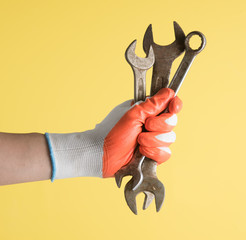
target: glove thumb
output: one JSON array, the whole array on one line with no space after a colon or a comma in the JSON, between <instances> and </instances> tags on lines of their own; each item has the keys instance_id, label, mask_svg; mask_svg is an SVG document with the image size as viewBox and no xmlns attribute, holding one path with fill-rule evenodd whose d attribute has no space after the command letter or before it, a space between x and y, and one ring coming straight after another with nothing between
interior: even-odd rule
<instances>
[{"instance_id":1,"label":"glove thumb","mask_svg":"<svg viewBox=\"0 0 246 240\"><path fill-rule=\"evenodd\" d=\"M171 99L174 98L175 93L172 89L166 88L164 88L159 91L152 97L151 98L147 98L146 101L137 104L129 110L127 116L128 118L137 119L143 124L147 118L152 117L157 115L166 109Z\"/></svg>"}]
</instances>

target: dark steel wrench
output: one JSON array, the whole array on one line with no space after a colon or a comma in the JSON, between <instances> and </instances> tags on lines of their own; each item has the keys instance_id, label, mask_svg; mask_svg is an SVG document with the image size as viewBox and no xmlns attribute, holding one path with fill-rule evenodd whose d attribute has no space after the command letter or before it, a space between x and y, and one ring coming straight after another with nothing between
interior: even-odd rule
<instances>
[{"instance_id":1,"label":"dark steel wrench","mask_svg":"<svg viewBox=\"0 0 246 240\"><path fill-rule=\"evenodd\" d=\"M150 95L152 96L156 94L160 89L168 86L171 68L173 61L184 52L185 48L185 35L182 29L177 22L173 22L175 36L175 40L172 44L164 46L159 45L154 42L152 29L152 25L149 25L145 33L143 41L143 49L147 55L151 45L153 49L155 57L155 62L153 68L152 80L151 87Z\"/></svg>"},{"instance_id":2,"label":"dark steel wrench","mask_svg":"<svg viewBox=\"0 0 246 240\"><path fill-rule=\"evenodd\" d=\"M154 95L160 88L167 87L168 81L169 83L170 70L173 61L184 51L185 47L184 45L185 35L183 31L179 25L175 21L174 24L175 40L172 44L165 46L161 46L153 42L153 38L152 27L150 24L145 33L143 43L143 47L147 55L149 55L150 49L154 52L155 60L153 69L153 73L151 87L151 95ZM120 169L115 175L116 182L118 187L121 187L122 178L132 174L134 183L132 185L134 191L142 181L141 166L144 157L139 154L137 149L135 153L129 164ZM131 45L135 42L133 42L128 48L125 55L128 62L131 66L133 70L135 79L134 82L134 98L136 101L141 100L145 100L145 82L140 81L136 81L137 76L139 71L139 67L143 67L137 64L138 68L136 70L136 62L138 58L135 54L135 46ZM151 198L151 194L146 193L146 196L149 196L149 200ZM144 86L144 90L141 89L142 84ZM133 160L136 158L138 160ZM128 50L133 49L130 51Z\"/></svg>"},{"instance_id":3,"label":"dark steel wrench","mask_svg":"<svg viewBox=\"0 0 246 240\"><path fill-rule=\"evenodd\" d=\"M126 184L125 189L125 195L126 201L128 205L133 212L133 213L137 214L136 200L136 196L141 192L145 192L145 199L143 209L146 209L154 198L156 203L156 211L159 211L163 203L164 199L164 187L162 183L157 179L156 173L156 169L157 163L149 158L144 158L142 165L142 169L143 179L141 183L139 184L137 188L133 189L133 178ZM195 31L190 33L189 33L185 39L185 48L186 52L181 63L176 72L171 82L168 87L175 91L175 96L178 92L189 69L191 65L197 54L201 52L204 48L206 44L206 38L201 32ZM201 44L199 48L194 50L189 45L190 38L195 35L198 35L201 39ZM168 108L163 111L168 113Z\"/></svg>"},{"instance_id":4,"label":"dark steel wrench","mask_svg":"<svg viewBox=\"0 0 246 240\"><path fill-rule=\"evenodd\" d=\"M144 101L146 97L146 71L153 66L155 59L153 50L151 46L148 52L148 56L146 58L142 58L138 57L135 53L136 43L135 39L129 46L126 51L125 55L126 59L132 68L134 75L134 101L136 102L140 101ZM134 190L142 180L143 178L141 167L144 157L139 152L137 147L136 150L129 164L121 168L115 175L116 182L118 187L121 187L122 177L129 175L133 176L132 186Z\"/></svg>"}]
</instances>

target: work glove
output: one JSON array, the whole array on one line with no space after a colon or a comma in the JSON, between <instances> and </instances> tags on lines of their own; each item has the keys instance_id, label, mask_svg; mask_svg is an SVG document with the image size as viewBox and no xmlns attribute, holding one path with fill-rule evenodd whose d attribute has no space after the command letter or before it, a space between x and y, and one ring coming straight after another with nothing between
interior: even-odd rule
<instances>
[{"instance_id":1,"label":"work glove","mask_svg":"<svg viewBox=\"0 0 246 240\"><path fill-rule=\"evenodd\" d=\"M174 91L168 88L164 88L152 97L148 98L143 102L141 101L132 105L132 100L127 101L114 108L101 123L96 125L95 129L82 132L68 133L64 134L50 133L45 133L49 148L52 165L52 175L51 180L57 179L87 176L104 177L112 177L119 169L130 161L137 146L139 143L139 149L142 154L154 160L159 164L165 162L171 155L169 145L175 141L176 135L172 130L177 123L177 113L182 109L182 102L178 97L174 97ZM168 105L169 112L160 114ZM143 132L143 126L147 131Z\"/></svg>"}]
</instances>

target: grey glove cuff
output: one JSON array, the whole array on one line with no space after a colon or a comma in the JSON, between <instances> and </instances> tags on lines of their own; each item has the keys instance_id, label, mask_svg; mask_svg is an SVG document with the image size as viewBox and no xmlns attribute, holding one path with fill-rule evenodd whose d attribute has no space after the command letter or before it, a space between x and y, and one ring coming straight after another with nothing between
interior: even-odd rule
<instances>
[{"instance_id":1,"label":"grey glove cuff","mask_svg":"<svg viewBox=\"0 0 246 240\"><path fill-rule=\"evenodd\" d=\"M45 134L49 147L52 165L52 176L51 181L54 181L54 179L59 179L85 176L102 177L102 170L103 148L104 138L95 133L95 130L88 130L90 131L61 134L57 133L45 133Z\"/></svg>"}]
</instances>

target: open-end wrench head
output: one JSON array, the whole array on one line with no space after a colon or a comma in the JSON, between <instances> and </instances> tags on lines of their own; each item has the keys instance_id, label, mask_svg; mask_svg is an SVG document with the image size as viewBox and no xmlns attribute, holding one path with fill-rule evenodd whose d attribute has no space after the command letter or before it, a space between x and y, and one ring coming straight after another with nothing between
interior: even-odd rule
<instances>
[{"instance_id":1,"label":"open-end wrench head","mask_svg":"<svg viewBox=\"0 0 246 240\"><path fill-rule=\"evenodd\" d=\"M143 176L141 171L138 170L140 169L135 168L127 169L127 166L122 168L116 173L115 172L115 177L116 183L119 188L121 187L122 179L126 176L133 176L131 180L132 180L132 188L135 189L140 185L143 179Z\"/></svg>"},{"instance_id":2,"label":"open-end wrench head","mask_svg":"<svg viewBox=\"0 0 246 240\"><path fill-rule=\"evenodd\" d=\"M139 57L135 54L136 44L137 41L135 39L129 46L126 51L125 54L126 59L130 65L143 70L147 70L153 66L155 59L154 52L152 46L148 47L150 48L146 58L143 58Z\"/></svg>"},{"instance_id":3,"label":"open-end wrench head","mask_svg":"<svg viewBox=\"0 0 246 240\"><path fill-rule=\"evenodd\" d=\"M183 31L179 25L174 21L174 28L175 38L174 42L168 45L159 45L155 43L153 37L152 27L150 24L145 33L143 41L143 46L144 50L148 55L148 49L152 45L155 56L155 62L153 68L151 88L151 96L155 95L160 89L168 86L171 69L172 64L174 60L182 54L185 49L185 35Z\"/></svg>"},{"instance_id":4,"label":"open-end wrench head","mask_svg":"<svg viewBox=\"0 0 246 240\"><path fill-rule=\"evenodd\" d=\"M144 178L143 182L140 185L135 191L132 188L132 186L133 182L131 181L128 182L125 187L125 198L128 205L132 212L137 215L137 212L136 197L139 193L144 192L146 197L148 198L149 195L150 199L146 199L145 199L143 207L145 210L153 200L153 194L155 198L156 209L157 213L161 208L163 204L165 195L165 189L163 184L156 178L150 177L146 177L148 178ZM146 195L146 192L152 193L147 195Z\"/></svg>"},{"instance_id":5,"label":"open-end wrench head","mask_svg":"<svg viewBox=\"0 0 246 240\"><path fill-rule=\"evenodd\" d=\"M183 52L185 48L184 43L185 39L185 35L182 29L177 22L173 21L174 29L175 39L172 44L164 46L156 44L154 41L152 29L152 25L150 24L147 29L144 36L143 43L143 48L146 54L148 54L151 45L153 47L154 53L156 58L165 58L167 54L169 58L170 56L168 55L172 54L174 59L178 56Z\"/></svg>"},{"instance_id":6,"label":"open-end wrench head","mask_svg":"<svg viewBox=\"0 0 246 240\"><path fill-rule=\"evenodd\" d=\"M145 158L139 151L140 150L136 150L130 161L127 165L124 166L115 173L115 178L117 186L120 188L122 181L123 177L132 175L132 179L130 180L132 183L132 187L134 191L142 182L143 178L143 174L141 169L142 165L143 162Z\"/></svg>"},{"instance_id":7,"label":"open-end wrench head","mask_svg":"<svg viewBox=\"0 0 246 240\"><path fill-rule=\"evenodd\" d=\"M137 215L137 208L136 201L136 197L137 193L136 195L135 193L132 189L132 182L130 181L125 185L125 189L124 191L125 195L125 199L127 203L128 206L132 212L136 215Z\"/></svg>"}]
</instances>

